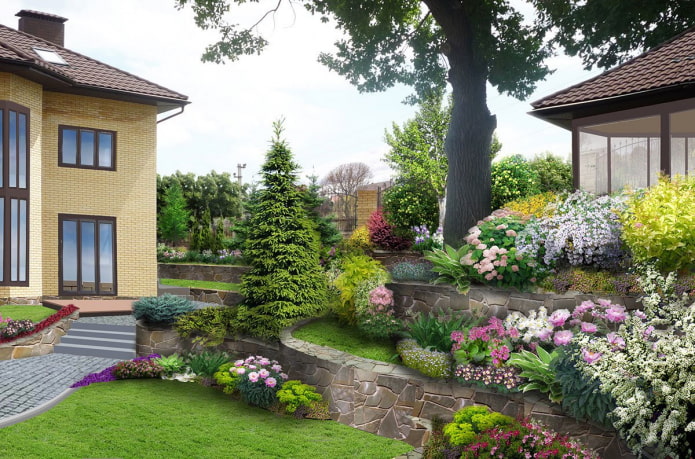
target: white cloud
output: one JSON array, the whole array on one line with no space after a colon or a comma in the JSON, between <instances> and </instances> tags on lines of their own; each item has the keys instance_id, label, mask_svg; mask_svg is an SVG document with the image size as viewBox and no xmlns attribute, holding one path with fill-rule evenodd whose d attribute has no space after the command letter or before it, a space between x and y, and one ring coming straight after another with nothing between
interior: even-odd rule
<instances>
[{"instance_id":1,"label":"white cloud","mask_svg":"<svg viewBox=\"0 0 695 459\"><path fill-rule=\"evenodd\" d=\"M316 62L320 51L331 51L339 34L329 25L323 24L299 6L293 11L286 7L271 21L264 22L259 30L271 43L261 56L247 56L226 65L204 64L199 61L205 46L216 39L215 32L201 31L195 26L190 10L177 11L171 1L120 0L116 1L69 0L4 0L0 5L0 22L14 28L17 24L15 13L22 9L39 10L67 17L66 44L69 48L187 95L192 102L182 114L160 124L158 132L158 172L166 175L178 170L203 174L211 170L235 172L237 163L246 163L244 181L255 179L269 144L272 121L286 117L286 137L305 176L314 171L320 176L341 163L362 161L374 168L376 181L388 179L390 172L381 159L387 148L382 136L392 122L401 123L413 115L415 108L400 103L412 90L401 87L379 94L361 94L344 79ZM563 155L570 149L569 135L561 129L525 114L531 109L529 103L497 95L491 88L489 99L490 110L498 116L498 134L503 144L503 154L521 153L529 156L547 150ZM538 88L531 101L584 79L587 75L574 60L562 56L550 63L561 68ZM234 22L251 25L260 17L266 4L248 3L234 10Z\"/></svg>"}]
</instances>

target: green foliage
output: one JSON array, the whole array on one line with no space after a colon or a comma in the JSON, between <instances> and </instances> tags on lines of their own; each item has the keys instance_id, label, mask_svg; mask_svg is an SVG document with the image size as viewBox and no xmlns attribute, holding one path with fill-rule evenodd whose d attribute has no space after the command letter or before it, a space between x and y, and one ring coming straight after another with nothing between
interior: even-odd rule
<instances>
[{"instance_id":1,"label":"green foliage","mask_svg":"<svg viewBox=\"0 0 695 459\"><path fill-rule=\"evenodd\" d=\"M198 222L202 217L206 209L210 211L212 218L231 218L240 216L243 196L243 191L236 181L232 181L230 174L226 172L218 174L214 170L205 175L197 176L192 173L184 174L178 171L170 176L157 176L157 204L158 214L160 214L165 204L165 196L166 190L175 184L179 186L186 204L186 209L190 212L193 222Z\"/></svg>"},{"instance_id":2,"label":"green foliage","mask_svg":"<svg viewBox=\"0 0 695 459\"><path fill-rule=\"evenodd\" d=\"M144 359L142 360L130 360L118 362L113 368L112 373L116 379L133 379L154 378L158 378L163 374L163 369L155 360Z\"/></svg>"},{"instance_id":3,"label":"green foliage","mask_svg":"<svg viewBox=\"0 0 695 459\"><path fill-rule=\"evenodd\" d=\"M384 279L388 279L388 273L380 262L365 255L347 255L342 261L340 267L342 272L335 280L334 284L340 291L341 305L335 312L341 321L348 324L356 325L355 304L358 286L365 280L379 276Z\"/></svg>"},{"instance_id":4,"label":"green foliage","mask_svg":"<svg viewBox=\"0 0 695 459\"><path fill-rule=\"evenodd\" d=\"M411 231L411 228L423 224L432 229L436 229L439 221L439 212L437 196L432 188L426 183L413 181L398 181L384 192L383 199L383 207L386 220L398 230L403 231Z\"/></svg>"},{"instance_id":5,"label":"green foliage","mask_svg":"<svg viewBox=\"0 0 695 459\"><path fill-rule=\"evenodd\" d=\"M224 352L215 352L206 351L198 353L193 353L186 356L186 358L188 365L192 372L199 376L206 378L213 378L214 374L219 370L222 365L230 361L230 356Z\"/></svg>"},{"instance_id":6,"label":"green foliage","mask_svg":"<svg viewBox=\"0 0 695 459\"><path fill-rule=\"evenodd\" d=\"M199 224L197 223L193 225L190 244L192 251L209 251L216 253L222 249L222 229L218 228L213 233L213 224L211 218L211 214L209 209L205 209Z\"/></svg>"},{"instance_id":7,"label":"green foliage","mask_svg":"<svg viewBox=\"0 0 695 459\"><path fill-rule=\"evenodd\" d=\"M250 261L251 268L242 278L241 292L246 299L239 309L239 319L249 334L268 339L277 339L280 330L303 318L314 316L324 309L326 300L326 281L319 264L319 243L314 226L307 216L300 193L296 185L296 171L298 167L293 161L291 152L285 141L281 139L282 122L275 122L272 144L262 168L264 188L260 192L255 213L251 218L244 256Z\"/></svg>"},{"instance_id":8,"label":"green foliage","mask_svg":"<svg viewBox=\"0 0 695 459\"><path fill-rule=\"evenodd\" d=\"M190 300L169 294L165 294L159 297L145 297L133 303L133 314L137 320L143 320L149 323L156 324L171 324L180 316L194 310L195 306Z\"/></svg>"},{"instance_id":9,"label":"green foliage","mask_svg":"<svg viewBox=\"0 0 695 459\"><path fill-rule=\"evenodd\" d=\"M169 356L151 359L162 367L162 371L165 376L171 376L176 373L182 373L186 368L186 363L184 359L177 354L173 354Z\"/></svg>"},{"instance_id":10,"label":"green foliage","mask_svg":"<svg viewBox=\"0 0 695 459\"><path fill-rule=\"evenodd\" d=\"M404 365L408 367L416 370L429 377L448 379L452 377L453 358L449 352L441 352L434 350L422 349L414 339L405 339L398 342L396 349L402 360Z\"/></svg>"},{"instance_id":11,"label":"green foliage","mask_svg":"<svg viewBox=\"0 0 695 459\"><path fill-rule=\"evenodd\" d=\"M305 384L298 380L290 380L285 382L280 390L278 390L276 395L278 400L283 406L285 412L289 414L295 413L299 407L303 407L310 408L315 402L319 402L323 400L321 394L317 393L315 387Z\"/></svg>"},{"instance_id":12,"label":"green foliage","mask_svg":"<svg viewBox=\"0 0 695 459\"><path fill-rule=\"evenodd\" d=\"M425 314L418 314L413 322L408 325L407 336L417 341L418 345L423 348L429 350L435 350L446 353L451 351L452 344L451 333L457 330L468 329L473 326L476 321L462 317L458 318L455 317L448 320L441 320L435 316L429 313Z\"/></svg>"},{"instance_id":13,"label":"green foliage","mask_svg":"<svg viewBox=\"0 0 695 459\"><path fill-rule=\"evenodd\" d=\"M501 208L506 202L540 193L538 173L531 166L528 161L519 155L515 155L504 158L492 164L491 170L492 184L492 199L491 204L493 209Z\"/></svg>"},{"instance_id":14,"label":"green foliage","mask_svg":"<svg viewBox=\"0 0 695 459\"><path fill-rule=\"evenodd\" d=\"M551 368L555 374L555 378L561 388L563 410L578 419L589 419L606 426L612 426L607 414L616 409L615 401L611 395L600 391L601 382L597 379L589 379L576 367L573 361L571 352L561 352L560 356L551 363Z\"/></svg>"},{"instance_id":15,"label":"green foliage","mask_svg":"<svg viewBox=\"0 0 695 459\"><path fill-rule=\"evenodd\" d=\"M506 364L516 366L522 369L520 376L529 379L529 382L518 387L524 392L531 390L536 390L548 394L549 399L553 402L560 403L563 397L562 387L556 379L555 371L551 365L554 360L558 358L560 351L557 347L550 353L538 346L535 353L524 350L512 353Z\"/></svg>"},{"instance_id":16,"label":"green foliage","mask_svg":"<svg viewBox=\"0 0 695 459\"><path fill-rule=\"evenodd\" d=\"M308 186L300 188L304 206L308 216L314 223L319 236L319 239L322 247L329 248L337 244L342 240L342 236L331 216L325 217L319 213L319 208L329 200L319 195L320 187L317 176L313 175L308 177L310 181Z\"/></svg>"},{"instance_id":17,"label":"green foliage","mask_svg":"<svg viewBox=\"0 0 695 459\"><path fill-rule=\"evenodd\" d=\"M160 239L167 241L176 246L182 240L186 238L188 231L188 224L190 217L190 212L186 207L186 202L183 196L181 188L177 182L173 182L165 191L161 210L158 214L158 218L157 223Z\"/></svg>"},{"instance_id":18,"label":"green foliage","mask_svg":"<svg viewBox=\"0 0 695 459\"><path fill-rule=\"evenodd\" d=\"M621 214L622 237L629 248L635 261L640 263L649 262L654 263L663 272L683 270L695 264L695 215L683 209L695 209L695 176L670 179L662 177L657 185L634 195L629 201L627 210Z\"/></svg>"},{"instance_id":19,"label":"green foliage","mask_svg":"<svg viewBox=\"0 0 695 459\"><path fill-rule=\"evenodd\" d=\"M353 231L349 238L343 240L339 245L339 251L344 255L348 255L352 254L357 255L363 255L374 247L370 240L369 231L364 224Z\"/></svg>"},{"instance_id":20,"label":"green foliage","mask_svg":"<svg viewBox=\"0 0 695 459\"><path fill-rule=\"evenodd\" d=\"M438 276L431 270L432 266L429 262L400 262L394 265L390 269L391 277L397 281L414 281L429 282L435 279Z\"/></svg>"},{"instance_id":21,"label":"green foliage","mask_svg":"<svg viewBox=\"0 0 695 459\"><path fill-rule=\"evenodd\" d=\"M467 406L456 412L453 421L445 426L443 431L450 444L455 446L460 445L467 445L473 442L477 434L496 427L506 427L514 424L514 419L496 412L491 412L489 408L485 406Z\"/></svg>"},{"instance_id":22,"label":"green foliage","mask_svg":"<svg viewBox=\"0 0 695 459\"><path fill-rule=\"evenodd\" d=\"M239 380L239 376L235 371L231 371L234 367L234 362L228 362L221 365L218 369L213 375L214 380L218 385L222 387L224 393L229 394L233 394L236 390L236 385Z\"/></svg>"},{"instance_id":23,"label":"green foliage","mask_svg":"<svg viewBox=\"0 0 695 459\"><path fill-rule=\"evenodd\" d=\"M432 271L439 275L433 282L435 284L447 283L452 285L461 293L467 293L470 288L470 280L467 275L467 271L461 263L461 261L467 250L465 246L457 250L457 249L445 244L444 249L434 249L425 253L423 258L432 263Z\"/></svg>"},{"instance_id":24,"label":"green foliage","mask_svg":"<svg viewBox=\"0 0 695 459\"><path fill-rule=\"evenodd\" d=\"M174 327L177 333L184 338L191 338L193 343L206 347L213 347L221 344L226 336L235 332L237 313L236 308L226 307L205 307L181 316L175 322Z\"/></svg>"},{"instance_id":25,"label":"green foliage","mask_svg":"<svg viewBox=\"0 0 695 459\"><path fill-rule=\"evenodd\" d=\"M574 190L573 181L572 164L548 152L543 155L536 155L533 160L529 161L530 168L535 171L538 177L539 190L543 193L550 192L554 193L571 192Z\"/></svg>"}]
</instances>

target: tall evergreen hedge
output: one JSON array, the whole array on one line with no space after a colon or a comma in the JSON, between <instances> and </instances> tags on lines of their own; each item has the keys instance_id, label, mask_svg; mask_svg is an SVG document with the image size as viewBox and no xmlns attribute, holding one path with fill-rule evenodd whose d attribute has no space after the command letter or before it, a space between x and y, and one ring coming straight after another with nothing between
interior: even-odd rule
<instances>
[{"instance_id":1,"label":"tall evergreen hedge","mask_svg":"<svg viewBox=\"0 0 695 459\"><path fill-rule=\"evenodd\" d=\"M283 123L277 122L273 124L274 138L262 169L262 186L254 213L251 217L247 239L245 256L250 262L251 268L242 280L241 292L246 298L238 313L238 319L247 333L264 338L276 338L280 330L303 318L314 316L324 308L326 301L326 281L319 264L319 243L314 225L307 216L296 182L298 165L293 161L291 152L287 144L281 137Z\"/></svg>"}]
</instances>

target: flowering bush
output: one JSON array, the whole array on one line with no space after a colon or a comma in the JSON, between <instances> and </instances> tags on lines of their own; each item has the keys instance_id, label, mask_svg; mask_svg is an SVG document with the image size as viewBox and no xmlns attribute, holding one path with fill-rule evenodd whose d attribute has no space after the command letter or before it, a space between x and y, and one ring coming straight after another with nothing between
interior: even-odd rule
<instances>
[{"instance_id":1,"label":"flowering bush","mask_svg":"<svg viewBox=\"0 0 695 459\"><path fill-rule=\"evenodd\" d=\"M443 229L440 225L435 232L431 232L425 224L411 228L415 234L414 244L411 249L421 252L435 248L443 248L444 241L443 238Z\"/></svg>"},{"instance_id":2,"label":"flowering bush","mask_svg":"<svg viewBox=\"0 0 695 459\"><path fill-rule=\"evenodd\" d=\"M114 372L117 365L113 365L99 372L89 374L84 377L70 386L70 388L75 388L87 386L93 383L106 382L113 381L117 379ZM160 358L160 354L151 354L144 357L138 357L129 361L130 362L148 361L154 359Z\"/></svg>"},{"instance_id":3,"label":"flowering bush","mask_svg":"<svg viewBox=\"0 0 695 459\"><path fill-rule=\"evenodd\" d=\"M228 369L232 380L233 390L238 392L241 396L243 400L252 405L267 409L277 401L276 394L288 377L283 371L281 365L275 360L270 360L261 356L250 356L243 360L238 360Z\"/></svg>"},{"instance_id":4,"label":"flowering bush","mask_svg":"<svg viewBox=\"0 0 695 459\"><path fill-rule=\"evenodd\" d=\"M366 281L358 286L355 303L355 307L358 329L368 337L375 339L379 339L388 338L400 332L403 328L402 322L395 317L393 292L382 284L374 287L374 284L379 282L379 278L375 281Z\"/></svg>"},{"instance_id":5,"label":"flowering bush","mask_svg":"<svg viewBox=\"0 0 695 459\"><path fill-rule=\"evenodd\" d=\"M518 215L505 210L497 210L493 214L478 222L477 226L472 227L465 239L466 244L461 248L464 254L460 262L469 277L483 283L491 283L500 286L510 286L524 289L535 283L537 279L545 274L543 267L531 256L519 251L516 246L517 235L525 228L526 221Z\"/></svg>"},{"instance_id":6,"label":"flowering bush","mask_svg":"<svg viewBox=\"0 0 695 459\"><path fill-rule=\"evenodd\" d=\"M620 218L623 228L622 236L636 262L653 262L661 271L675 271L683 269L695 263L695 220L689 212L683 210L695 208L695 176L671 178L662 177L658 184L632 196L629 200L627 208L623 211Z\"/></svg>"},{"instance_id":7,"label":"flowering bush","mask_svg":"<svg viewBox=\"0 0 695 459\"><path fill-rule=\"evenodd\" d=\"M155 378L160 378L164 370L154 359L137 359L118 362L113 368L113 376L117 379L132 379Z\"/></svg>"},{"instance_id":8,"label":"flowering bush","mask_svg":"<svg viewBox=\"0 0 695 459\"><path fill-rule=\"evenodd\" d=\"M485 431L477 435L467 445L460 456L462 459L499 457L504 458L527 457L544 458L591 459L597 456L577 442L532 421L526 419L501 427L496 427Z\"/></svg>"},{"instance_id":9,"label":"flowering bush","mask_svg":"<svg viewBox=\"0 0 695 459\"><path fill-rule=\"evenodd\" d=\"M501 320L495 317L491 317L485 326L472 327L467 333L460 331L455 331L451 333L451 339L453 343L451 350L456 360L457 364L465 364L490 365L501 366L509 357L510 350L508 338L516 336L515 332L506 330Z\"/></svg>"},{"instance_id":10,"label":"flowering bush","mask_svg":"<svg viewBox=\"0 0 695 459\"><path fill-rule=\"evenodd\" d=\"M391 250L395 251L407 249L411 246L411 241L406 237L396 234L396 228L388 223L381 210L379 209L372 213L367 223L367 227L369 231L370 241L378 247L385 250Z\"/></svg>"},{"instance_id":11,"label":"flowering bush","mask_svg":"<svg viewBox=\"0 0 695 459\"><path fill-rule=\"evenodd\" d=\"M3 337L0 333L0 343L8 342L11 341L38 333L62 319L69 316L79 309L71 304L62 308L55 313L36 324L34 326L31 330L26 330L10 337ZM11 319L6 319L6 323Z\"/></svg>"},{"instance_id":12,"label":"flowering bush","mask_svg":"<svg viewBox=\"0 0 695 459\"><path fill-rule=\"evenodd\" d=\"M604 196L596 197L584 191L577 191L558 204L553 217L540 219L537 224L527 225L526 231L521 231L517 238L516 245L522 253L533 255L542 253L545 264L553 266L560 262L566 262L573 266L587 265L603 268L615 268L623 259L625 255L621 248L621 226L618 214L626 208L625 198L621 196Z\"/></svg>"},{"instance_id":13,"label":"flowering bush","mask_svg":"<svg viewBox=\"0 0 695 459\"><path fill-rule=\"evenodd\" d=\"M34 331L36 325L30 320L20 320L6 319L0 328L0 338L10 339L14 340L21 334L27 335Z\"/></svg>"},{"instance_id":14,"label":"flowering bush","mask_svg":"<svg viewBox=\"0 0 695 459\"><path fill-rule=\"evenodd\" d=\"M359 286L366 281L371 282L372 288L385 283L389 280L388 273L380 262L365 255L347 255L342 261L340 267L341 271L339 275L335 278L334 285L340 292L340 303L337 307L336 312L341 322L353 325L357 324L356 305ZM371 289L368 290L363 286L360 297L362 303L361 306L365 310L368 306L368 294Z\"/></svg>"},{"instance_id":15,"label":"flowering bush","mask_svg":"<svg viewBox=\"0 0 695 459\"><path fill-rule=\"evenodd\" d=\"M546 192L510 201L504 204L503 208L514 212L518 212L524 215L539 218L550 217L554 214L555 208L555 204L558 198L558 194L551 192Z\"/></svg>"},{"instance_id":16,"label":"flowering bush","mask_svg":"<svg viewBox=\"0 0 695 459\"><path fill-rule=\"evenodd\" d=\"M402 360L404 365L419 371L428 377L447 379L452 377L452 371L453 359L450 353L424 349L419 346L416 340L412 339L405 339L398 342L396 349Z\"/></svg>"}]
</instances>

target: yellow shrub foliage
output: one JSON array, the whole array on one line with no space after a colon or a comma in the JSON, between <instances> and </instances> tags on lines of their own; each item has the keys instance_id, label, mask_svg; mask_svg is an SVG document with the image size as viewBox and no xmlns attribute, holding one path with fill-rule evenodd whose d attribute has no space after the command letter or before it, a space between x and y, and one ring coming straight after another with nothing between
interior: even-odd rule
<instances>
[{"instance_id":1,"label":"yellow shrub foliage","mask_svg":"<svg viewBox=\"0 0 695 459\"><path fill-rule=\"evenodd\" d=\"M521 213L528 216L533 216L537 218L548 217L552 217L554 213L555 207L554 205L558 198L558 194L551 192L545 192L543 193L511 201L505 204L503 208Z\"/></svg>"}]
</instances>

